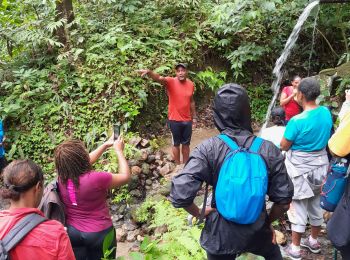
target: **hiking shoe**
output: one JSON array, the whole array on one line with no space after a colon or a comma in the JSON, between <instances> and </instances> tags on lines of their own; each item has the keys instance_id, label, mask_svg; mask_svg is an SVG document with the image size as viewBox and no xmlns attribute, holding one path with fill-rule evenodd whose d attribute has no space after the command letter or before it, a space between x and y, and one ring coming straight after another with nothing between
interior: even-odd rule
<instances>
[{"instance_id":1,"label":"hiking shoe","mask_svg":"<svg viewBox=\"0 0 350 260\"><path fill-rule=\"evenodd\" d=\"M318 254L316 253L320 253L321 249L321 246L319 242L315 243L317 244L312 245L309 240L309 238L303 239L302 237L300 245L302 247L304 247L308 249L313 253Z\"/></svg>"},{"instance_id":2,"label":"hiking shoe","mask_svg":"<svg viewBox=\"0 0 350 260\"><path fill-rule=\"evenodd\" d=\"M283 257L285 257L289 259L296 260L301 260L302 258L301 250L297 252L293 251L290 245L286 247L283 251Z\"/></svg>"}]
</instances>

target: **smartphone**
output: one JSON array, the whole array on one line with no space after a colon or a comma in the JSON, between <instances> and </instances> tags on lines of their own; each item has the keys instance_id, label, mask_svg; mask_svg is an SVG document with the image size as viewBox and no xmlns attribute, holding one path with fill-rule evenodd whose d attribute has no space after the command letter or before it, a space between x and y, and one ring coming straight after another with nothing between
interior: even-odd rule
<instances>
[{"instance_id":1,"label":"smartphone","mask_svg":"<svg viewBox=\"0 0 350 260\"><path fill-rule=\"evenodd\" d=\"M120 134L120 125L114 125L113 128L114 136L114 140L117 140Z\"/></svg>"}]
</instances>

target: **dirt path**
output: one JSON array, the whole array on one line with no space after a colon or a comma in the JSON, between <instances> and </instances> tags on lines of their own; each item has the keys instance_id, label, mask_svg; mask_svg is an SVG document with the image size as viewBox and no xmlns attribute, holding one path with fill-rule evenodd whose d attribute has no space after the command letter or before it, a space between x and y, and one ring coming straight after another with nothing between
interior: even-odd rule
<instances>
[{"instance_id":1,"label":"dirt path","mask_svg":"<svg viewBox=\"0 0 350 260\"><path fill-rule=\"evenodd\" d=\"M191 143L190 147L191 151L202 142L206 139L219 134L218 130L209 128L210 129L204 128L196 128L198 129L194 129L192 135ZM171 149L172 141L171 136L170 134L166 136L166 145L162 150L166 153L171 154Z\"/></svg>"}]
</instances>

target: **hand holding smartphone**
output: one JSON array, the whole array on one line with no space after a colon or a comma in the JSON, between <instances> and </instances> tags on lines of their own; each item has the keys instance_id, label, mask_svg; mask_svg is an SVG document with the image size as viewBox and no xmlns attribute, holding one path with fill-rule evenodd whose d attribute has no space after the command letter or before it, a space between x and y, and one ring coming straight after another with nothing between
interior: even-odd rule
<instances>
[{"instance_id":1,"label":"hand holding smartphone","mask_svg":"<svg viewBox=\"0 0 350 260\"><path fill-rule=\"evenodd\" d=\"M117 125L117 124L113 126L114 140L117 140L120 135L120 125Z\"/></svg>"}]
</instances>

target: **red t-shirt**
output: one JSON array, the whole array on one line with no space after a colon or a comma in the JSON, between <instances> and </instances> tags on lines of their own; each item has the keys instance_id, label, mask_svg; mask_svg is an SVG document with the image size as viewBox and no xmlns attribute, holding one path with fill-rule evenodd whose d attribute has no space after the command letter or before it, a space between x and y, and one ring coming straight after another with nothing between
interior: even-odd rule
<instances>
[{"instance_id":1,"label":"red t-shirt","mask_svg":"<svg viewBox=\"0 0 350 260\"><path fill-rule=\"evenodd\" d=\"M300 113L300 107L298 103L293 98L285 105L283 107L285 111L285 119L288 120L289 120L294 116ZM288 86L283 88L282 93L285 93L287 96L288 97L292 95L293 93L293 88L292 86Z\"/></svg>"},{"instance_id":2,"label":"red t-shirt","mask_svg":"<svg viewBox=\"0 0 350 260\"><path fill-rule=\"evenodd\" d=\"M35 259L56 260L74 260L75 258L69 238L62 224L54 220L47 220L37 226L25 236L23 240L13 249L10 252L10 256L11 260ZM37 213L44 216L42 212L35 208L17 208L19 209L6 210L0 211L0 239L2 240L14 225L25 216L31 213Z\"/></svg>"},{"instance_id":3,"label":"red t-shirt","mask_svg":"<svg viewBox=\"0 0 350 260\"><path fill-rule=\"evenodd\" d=\"M194 92L194 85L192 81L188 79L182 83L177 77L165 77L166 82L165 86L166 86L169 99L168 116L169 120L180 121L192 121L191 110L191 98Z\"/></svg>"},{"instance_id":4,"label":"red t-shirt","mask_svg":"<svg viewBox=\"0 0 350 260\"><path fill-rule=\"evenodd\" d=\"M99 172L91 171L84 174L79 177L79 188L74 187L76 205L74 205L72 200L71 200L69 192L66 186L59 182L59 193L62 201L65 206L66 216L66 223L80 231L85 232L99 232L113 226L107 203L107 195L112 179L112 174L107 172Z\"/></svg>"}]
</instances>

